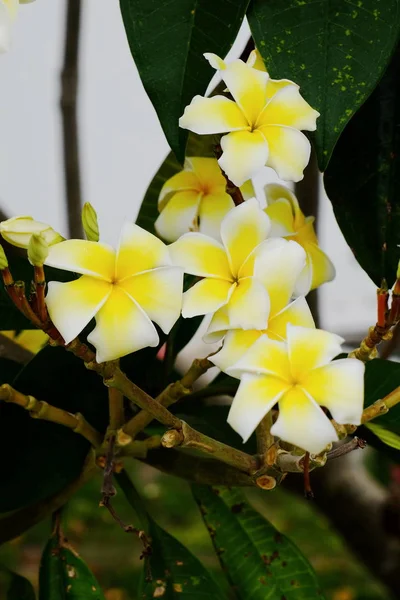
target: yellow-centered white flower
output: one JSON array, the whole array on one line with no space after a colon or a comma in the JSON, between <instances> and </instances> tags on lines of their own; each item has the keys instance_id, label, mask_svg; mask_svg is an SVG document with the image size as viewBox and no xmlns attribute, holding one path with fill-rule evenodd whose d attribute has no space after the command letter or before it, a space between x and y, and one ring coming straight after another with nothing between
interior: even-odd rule
<instances>
[{"instance_id":1,"label":"yellow-centered white flower","mask_svg":"<svg viewBox=\"0 0 400 600\"><path fill-rule=\"evenodd\" d=\"M326 331L289 325L287 327L287 342L281 342L269 339L266 335L260 337L240 360L227 372L241 377L241 381L228 416L228 422L246 441L266 414L278 403L280 412L271 430L272 434L313 454L321 453L328 444L338 440L336 431L321 406L326 407L338 423L359 425L361 421L364 393L364 364L356 359L346 359L333 360L341 351L342 338Z\"/></svg>"},{"instance_id":2,"label":"yellow-centered white flower","mask_svg":"<svg viewBox=\"0 0 400 600\"><path fill-rule=\"evenodd\" d=\"M297 281L305 263L305 251L295 242L276 238L269 240L262 245L255 262L254 275L261 281L268 293L270 302L270 309L268 318L261 329L242 330L230 327L227 311L225 307L220 308L214 315L203 339L207 342L216 342L224 336L223 348L209 359L223 372L232 367L263 334L267 334L269 338L280 341L285 340L288 323L311 328L315 326L311 312L304 297L298 297L295 301L290 302L295 290Z\"/></svg>"},{"instance_id":3,"label":"yellow-centered white flower","mask_svg":"<svg viewBox=\"0 0 400 600\"><path fill-rule=\"evenodd\" d=\"M320 249L314 227L314 216L305 217L299 206L298 200L291 190L284 186L277 184L268 184L265 188L266 197L268 205L265 210L271 221L271 235L282 237L295 241L303 247L306 253L306 263L296 285L295 294L300 295L307 294L310 290L317 288L323 283L331 281L335 276L335 268L327 255Z\"/></svg>"},{"instance_id":4,"label":"yellow-centered white flower","mask_svg":"<svg viewBox=\"0 0 400 600\"><path fill-rule=\"evenodd\" d=\"M182 300L183 272L179 267L172 266L167 248L163 242L135 224L124 223L117 251L107 244L81 240L68 240L51 247L45 264L61 269L81 274L81 278L68 283L50 282L46 302L51 319L67 343L73 340L95 316L97 325L87 338L97 349L96 358L98 362L113 360L148 346L157 346L159 337L152 321L158 324L164 332L168 333L180 315Z\"/></svg>"},{"instance_id":5,"label":"yellow-centered white flower","mask_svg":"<svg viewBox=\"0 0 400 600\"><path fill-rule=\"evenodd\" d=\"M189 273L203 278L184 294L182 314L185 317L214 313L224 305L229 327L245 329L264 329L270 310L270 298L264 283L265 273L274 266L269 264L269 254L267 250L270 244L274 244L277 240L267 240L271 224L266 214L260 207L256 199L251 199L231 210L222 221L220 233L223 244L201 233L187 233L169 247L173 262ZM298 244L292 244L294 249L292 256L294 261L304 263L304 252ZM285 289L287 273L286 269L293 270L293 265L281 264L280 283Z\"/></svg>"},{"instance_id":6,"label":"yellow-centered white flower","mask_svg":"<svg viewBox=\"0 0 400 600\"><path fill-rule=\"evenodd\" d=\"M49 225L45 223L35 220L30 216L17 216L19 217L14 217L0 223L0 234L10 244L27 250L32 234L40 234L49 246L60 242L65 239Z\"/></svg>"},{"instance_id":7,"label":"yellow-centered white flower","mask_svg":"<svg viewBox=\"0 0 400 600\"><path fill-rule=\"evenodd\" d=\"M216 69L221 71L221 76L234 100L218 95L208 98L195 96L179 121L181 127L199 134L210 134L227 133L221 139L222 155L218 162L233 184L240 186L247 180L252 178L265 166L272 167L281 179L295 181L302 179L304 167L308 164L310 155L310 142L300 130L315 131L318 114L299 94L299 86L288 80L275 81L270 79L268 73L258 70L238 59L227 64L214 54L205 54L211 65Z\"/></svg>"},{"instance_id":8,"label":"yellow-centered white flower","mask_svg":"<svg viewBox=\"0 0 400 600\"><path fill-rule=\"evenodd\" d=\"M34 1L32 0L0 0L0 53L8 51L11 43L11 32L13 21L15 20L18 10L19 4L24 4Z\"/></svg>"}]
</instances>

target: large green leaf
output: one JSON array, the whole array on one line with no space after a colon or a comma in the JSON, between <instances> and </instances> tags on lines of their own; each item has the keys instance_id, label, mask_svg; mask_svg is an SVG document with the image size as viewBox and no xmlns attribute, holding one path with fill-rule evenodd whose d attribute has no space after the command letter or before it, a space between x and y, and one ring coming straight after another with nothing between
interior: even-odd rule
<instances>
[{"instance_id":1,"label":"large green leaf","mask_svg":"<svg viewBox=\"0 0 400 600\"><path fill-rule=\"evenodd\" d=\"M0 597L5 600L36 600L35 590L29 580L22 576L5 568L0 567Z\"/></svg>"},{"instance_id":2,"label":"large green leaf","mask_svg":"<svg viewBox=\"0 0 400 600\"><path fill-rule=\"evenodd\" d=\"M249 0L220 0L216 2L212 0L181 0L177 1L163 0L120 0L121 11L130 48L144 86L157 113L169 144L178 159L183 161L187 132L179 128L178 121L186 106L196 94L204 94L214 72L202 55L206 52L212 52L224 57L234 42L245 13Z\"/></svg>"},{"instance_id":3,"label":"large green leaf","mask_svg":"<svg viewBox=\"0 0 400 600\"><path fill-rule=\"evenodd\" d=\"M249 505L245 497L237 489L217 488L193 485L192 490L200 509L221 563L235 590L237 597L241 599L264 600L322 600L323 596L312 568L306 559L290 540L281 534L267 521Z\"/></svg>"},{"instance_id":4,"label":"large green leaf","mask_svg":"<svg viewBox=\"0 0 400 600\"><path fill-rule=\"evenodd\" d=\"M53 535L45 547L41 560L39 575L39 600L106 600L98 582L86 564L69 544L65 540L61 539L56 535Z\"/></svg>"},{"instance_id":5,"label":"large green leaf","mask_svg":"<svg viewBox=\"0 0 400 600\"><path fill-rule=\"evenodd\" d=\"M399 0L285 0L253 0L248 11L248 17L253 37L272 77L277 78L289 78L300 85L302 93L309 103L321 113L316 133L314 137L320 169L325 170L334 147L345 125L369 95L379 80L398 40L400 28L400 11ZM371 125L367 134L371 135Z\"/></svg>"},{"instance_id":6,"label":"large green leaf","mask_svg":"<svg viewBox=\"0 0 400 600\"><path fill-rule=\"evenodd\" d=\"M394 56L388 69L377 88L347 126L336 147L324 178L326 191L332 203L338 223L357 260L378 287L379 287L384 276L390 285L394 283L400 252L397 246L400 242L400 80L398 75L400 67L400 48Z\"/></svg>"}]
</instances>

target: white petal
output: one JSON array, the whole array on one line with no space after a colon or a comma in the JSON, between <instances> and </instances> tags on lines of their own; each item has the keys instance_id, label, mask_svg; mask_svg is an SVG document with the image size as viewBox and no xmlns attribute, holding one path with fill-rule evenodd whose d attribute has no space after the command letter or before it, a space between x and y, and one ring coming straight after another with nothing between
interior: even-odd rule
<instances>
[{"instance_id":1,"label":"white petal","mask_svg":"<svg viewBox=\"0 0 400 600\"><path fill-rule=\"evenodd\" d=\"M164 239L169 242L175 241L182 235L188 232L197 230L198 226L198 214L200 202L202 195L198 191L187 190L175 193L166 204L155 222L154 226L157 233Z\"/></svg>"},{"instance_id":2,"label":"white petal","mask_svg":"<svg viewBox=\"0 0 400 600\"><path fill-rule=\"evenodd\" d=\"M316 127L316 120L320 114L315 110L301 97L298 86L286 85L276 93L270 100L258 118L257 126L274 125L283 125L302 130L315 131Z\"/></svg>"},{"instance_id":3,"label":"white petal","mask_svg":"<svg viewBox=\"0 0 400 600\"><path fill-rule=\"evenodd\" d=\"M227 370L228 374L237 377L244 373L272 375L286 381L291 381L290 367L287 352L287 347L285 343L269 339L267 335L261 335L256 341L235 365Z\"/></svg>"},{"instance_id":4,"label":"white petal","mask_svg":"<svg viewBox=\"0 0 400 600\"><path fill-rule=\"evenodd\" d=\"M166 245L158 238L137 225L130 222L125 222L121 232L116 260L116 279L120 280L138 273L159 267L171 265L171 261L169 255Z\"/></svg>"},{"instance_id":5,"label":"white petal","mask_svg":"<svg viewBox=\"0 0 400 600\"><path fill-rule=\"evenodd\" d=\"M207 278L197 283L183 294L183 301L182 316L185 318L212 313L227 303L236 285L223 280Z\"/></svg>"},{"instance_id":6,"label":"white petal","mask_svg":"<svg viewBox=\"0 0 400 600\"><path fill-rule=\"evenodd\" d=\"M285 340L287 333L287 326L289 323L300 326L310 328L316 327L309 307L305 298L301 296L286 306L282 311L277 314L270 316L266 333L274 339L278 339Z\"/></svg>"},{"instance_id":7,"label":"white petal","mask_svg":"<svg viewBox=\"0 0 400 600\"><path fill-rule=\"evenodd\" d=\"M285 392L287 385L281 380L271 376L248 374L244 374L232 404L228 417L227 422L243 438L243 442L247 441L262 419L272 408Z\"/></svg>"},{"instance_id":8,"label":"white petal","mask_svg":"<svg viewBox=\"0 0 400 600\"><path fill-rule=\"evenodd\" d=\"M83 276L78 279L69 283L50 282L48 286L48 290L46 298L46 302L49 314L52 321L64 339L67 344L80 334L84 328L97 313L106 301L112 289L112 284L87 276Z\"/></svg>"},{"instance_id":9,"label":"white petal","mask_svg":"<svg viewBox=\"0 0 400 600\"><path fill-rule=\"evenodd\" d=\"M204 98L200 96L195 96L190 104L186 107L183 115L179 120L180 127L194 132L198 134L210 134L225 133L231 131L245 130L248 126L247 120L236 103L222 96L217 95L210 98Z\"/></svg>"},{"instance_id":10,"label":"white petal","mask_svg":"<svg viewBox=\"0 0 400 600\"><path fill-rule=\"evenodd\" d=\"M49 254L45 262L46 265L65 270L102 279L109 282L113 280L115 273L115 252L111 246L102 243L76 239L70 239L54 245L49 248Z\"/></svg>"},{"instance_id":11,"label":"white petal","mask_svg":"<svg viewBox=\"0 0 400 600\"><path fill-rule=\"evenodd\" d=\"M187 273L203 277L212 277L226 280L232 283L232 276L225 249L220 243L206 235L199 233L189 233L184 235L168 247L173 264L182 268Z\"/></svg>"},{"instance_id":12,"label":"white petal","mask_svg":"<svg viewBox=\"0 0 400 600\"><path fill-rule=\"evenodd\" d=\"M309 161L311 149L310 143L305 135L296 129L290 127L274 125L269 125L259 129L263 134L268 144L269 150L268 160L266 161L266 165L273 168L281 179L288 181L299 182L303 177L303 172Z\"/></svg>"},{"instance_id":13,"label":"white petal","mask_svg":"<svg viewBox=\"0 0 400 600\"><path fill-rule=\"evenodd\" d=\"M270 308L270 300L267 292L261 283L256 278L248 277L249 278L240 279L238 284L234 290L227 305L227 310L230 328L251 329L265 329L268 319Z\"/></svg>"},{"instance_id":14,"label":"white petal","mask_svg":"<svg viewBox=\"0 0 400 600\"><path fill-rule=\"evenodd\" d=\"M272 434L313 454L318 454L329 444L339 439L333 426L323 411L313 399L309 397L297 386L292 388L279 400L279 415L277 420L270 430Z\"/></svg>"},{"instance_id":15,"label":"white petal","mask_svg":"<svg viewBox=\"0 0 400 600\"><path fill-rule=\"evenodd\" d=\"M222 339L229 328L229 319L226 304L216 311L211 320L206 332L202 338L205 343L213 343Z\"/></svg>"},{"instance_id":16,"label":"white petal","mask_svg":"<svg viewBox=\"0 0 400 600\"><path fill-rule=\"evenodd\" d=\"M326 365L342 351L341 346L344 342L344 339L337 335L320 329L312 329L288 324L287 329L287 337L288 351L293 377L297 379L303 379L310 370Z\"/></svg>"},{"instance_id":17,"label":"white petal","mask_svg":"<svg viewBox=\"0 0 400 600\"><path fill-rule=\"evenodd\" d=\"M223 153L221 157L218 161L221 168L236 186L240 186L250 179L256 176L267 163L269 152L269 147L264 135L257 130L253 131L234 131L226 135L221 138L221 146Z\"/></svg>"},{"instance_id":18,"label":"white petal","mask_svg":"<svg viewBox=\"0 0 400 600\"><path fill-rule=\"evenodd\" d=\"M216 354L211 356L209 360L218 367L221 371L225 371L230 368L233 367L263 333L262 331L252 330L247 331L236 329L237 330L228 331L224 339L223 346L221 350ZM234 373L230 373L231 375L235 375Z\"/></svg>"},{"instance_id":19,"label":"white petal","mask_svg":"<svg viewBox=\"0 0 400 600\"><path fill-rule=\"evenodd\" d=\"M120 288L113 286L112 292L107 300L96 316L96 327L88 337L88 341L96 347L96 359L99 363L116 359L146 347L152 347L157 346L159 339L156 329L144 311Z\"/></svg>"},{"instance_id":20,"label":"white petal","mask_svg":"<svg viewBox=\"0 0 400 600\"><path fill-rule=\"evenodd\" d=\"M158 200L158 209L161 211L174 193L181 191L188 190L200 192L200 183L197 176L190 170L190 165L186 165L185 161L185 170L179 172L174 175L165 182L161 190Z\"/></svg>"},{"instance_id":21,"label":"white petal","mask_svg":"<svg viewBox=\"0 0 400 600\"><path fill-rule=\"evenodd\" d=\"M224 192L218 194L214 193L203 196L200 204L199 217L200 224L199 225L200 232L220 241L221 237L220 236L221 224L224 218L230 210L232 210L235 206L231 196Z\"/></svg>"},{"instance_id":22,"label":"white petal","mask_svg":"<svg viewBox=\"0 0 400 600\"><path fill-rule=\"evenodd\" d=\"M241 60L234 60L220 73L234 99L240 107L248 122L252 126L256 124L257 119L262 112L267 100L266 88L269 77L267 73L256 69L252 68Z\"/></svg>"}]
</instances>

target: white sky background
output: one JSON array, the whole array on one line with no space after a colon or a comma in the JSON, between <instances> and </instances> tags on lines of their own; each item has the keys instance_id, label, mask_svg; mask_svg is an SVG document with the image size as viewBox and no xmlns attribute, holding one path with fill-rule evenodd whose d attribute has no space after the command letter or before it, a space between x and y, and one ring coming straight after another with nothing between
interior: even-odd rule
<instances>
[{"instance_id":1,"label":"white sky background","mask_svg":"<svg viewBox=\"0 0 400 600\"><path fill-rule=\"evenodd\" d=\"M79 114L83 199L92 203L98 211L102 235L105 240L115 244L123 219L134 219L149 182L169 150L154 110L144 91L129 51L117 0L83 0ZM38 0L32 4L22 5L14 30L13 49L0 57L0 207L10 215L29 214L52 224L54 228L66 234L59 98L60 89L59 78L63 55L65 3L60 0ZM329 201L324 197L322 201L319 232L321 246L329 254L337 269L336 281L321 287L322 327L350 337L365 331L375 320L375 290L373 284L357 264L338 229ZM264 181L277 180L267 168Z\"/></svg>"}]
</instances>

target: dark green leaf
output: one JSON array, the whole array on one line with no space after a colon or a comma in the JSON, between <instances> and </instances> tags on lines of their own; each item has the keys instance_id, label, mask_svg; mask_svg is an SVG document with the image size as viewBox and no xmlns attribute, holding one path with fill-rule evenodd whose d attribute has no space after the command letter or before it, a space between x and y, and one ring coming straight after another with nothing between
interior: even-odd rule
<instances>
[{"instance_id":1,"label":"dark green leaf","mask_svg":"<svg viewBox=\"0 0 400 600\"><path fill-rule=\"evenodd\" d=\"M398 0L362 0L353 2L345 0L286 0L253 0L248 13L248 17L253 37L270 73L273 78L288 78L300 85L301 91L308 102L321 113L316 133L314 137L320 170L325 170L334 147L345 125L373 90L382 75L397 42L400 29L400 13ZM370 137L371 131L370 124L367 129Z\"/></svg>"},{"instance_id":2,"label":"dark green leaf","mask_svg":"<svg viewBox=\"0 0 400 600\"><path fill-rule=\"evenodd\" d=\"M183 161L187 132L179 128L178 121L186 106L196 94L204 94L214 72L202 55L206 52L212 52L224 57L234 42L245 13L249 0L220 0L216 2L209 0L182 0L173 2L166 0L120 0L121 11L130 48L144 86L157 113L168 142L179 161Z\"/></svg>"},{"instance_id":3,"label":"dark green leaf","mask_svg":"<svg viewBox=\"0 0 400 600\"><path fill-rule=\"evenodd\" d=\"M0 584L0 593L6 586L7 592L4 589L5 596L1 595L7 600L36 600L35 592L33 587L29 580L18 574L7 569L1 569Z\"/></svg>"},{"instance_id":4,"label":"dark green leaf","mask_svg":"<svg viewBox=\"0 0 400 600\"><path fill-rule=\"evenodd\" d=\"M106 600L98 582L86 564L79 556L73 548L64 540L60 541L55 534L50 539L45 548L42 556L39 575L39 600Z\"/></svg>"},{"instance_id":5,"label":"dark green leaf","mask_svg":"<svg viewBox=\"0 0 400 600\"><path fill-rule=\"evenodd\" d=\"M336 147L324 179L327 193L332 203L336 218L344 236L359 263L375 283L379 287L384 276L390 286L394 283L400 252L397 246L400 242L400 79L398 75L400 67L400 48L394 56L388 69L377 88L347 126Z\"/></svg>"},{"instance_id":6,"label":"dark green leaf","mask_svg":"<svg viewBox=\"0 0 400 600\"><path fill-rule=\"evenodd\" d=\"M7 383L11 384L14 379L21 370L22 369L22 365L10 359L0 357L0 385Z\"/></svg>"},{"instance_id":7,"label":"dark green leaf","mask_svg":"<svg viewBox=\"0 0 400 600\"><path fill-rule=\"evenodd\" d=\"M221 563L235 590L237 597L243 600L250 598L264 600L322 600L323 596L312 568L306 559L290 540L281 534L267 521L249 505L245 497L237 489L215 488L193 485L193 492Z\"/></svg>"},{"instance_id":8,"label":"dark green leaf","mask_svg":"<svg viewBox=\"0 0 400 600\"><path fill-rule=\"evenodd\" d=\"M14 510L34 503L59 491L79 476L84 461L89 449L89 444L84 438L63 426L37 419L32 419L26 411L17 406L2 402L0 406L0 449L1 455L8 458L2 462L2 492L0 496L0 512ZM104 431L108 422L108 412L107 391L98 375L86 369L83 362L62 348L47 347L36 355L34 359L19 374L13 385L18 390L73 413L81 412L92 425L100 431Z\"/></svg>"},{"instance_id":9,"label":"dark green leaf","mask_svg":"<svg viewBox=\"0 0 400 600\"><path fill-rule=\"evenodd\" d=\"M394 432L390 431L383 426L373 422L374 423L367 423L365 426L385 444L396 450L400 450L400 436Z\"/></svg>"}]
</instances>

